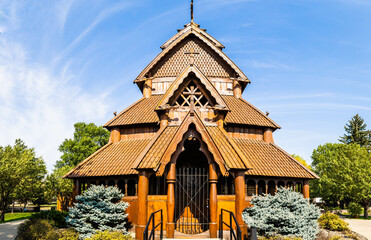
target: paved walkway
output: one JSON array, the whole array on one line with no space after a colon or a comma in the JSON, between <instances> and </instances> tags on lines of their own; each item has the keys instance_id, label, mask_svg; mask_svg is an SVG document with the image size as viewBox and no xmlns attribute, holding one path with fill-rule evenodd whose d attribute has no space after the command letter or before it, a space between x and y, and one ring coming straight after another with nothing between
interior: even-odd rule
<instances>
[{"instance_id":1,"label":"paved walkway","mask_svg":"<svg viewBox=\"0 0 371 240\"><path fill-rule=\"evenodd\" d=\"M371 240L371 220L352 219L343 218L345 219L342 219L349 223L349 226L353 231L358 233L362 235L368 239Z\"/></svg>"},{"instance_id":2,"label":"paved walkway","mask_svg":"<svg viewBox=\"0 0 371 240\"><path fill-rule=\"evenodd\" d=\"M15 239L17 233L17 229L21 223L22 223L26 220L21 220L17 221L14 221L0 224L0 239L3 240L11 240Z\"/></svg>"}]
</instances>

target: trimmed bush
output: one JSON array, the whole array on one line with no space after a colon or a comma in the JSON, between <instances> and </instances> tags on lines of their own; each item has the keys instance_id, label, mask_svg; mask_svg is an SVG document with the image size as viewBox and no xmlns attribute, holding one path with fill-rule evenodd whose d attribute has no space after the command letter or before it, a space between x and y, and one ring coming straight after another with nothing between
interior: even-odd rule
<instances>
[{"instance_id":1,"label":"trimmed bush","mask_svg":"<svg viewBox=\"0 0 371 240\"><path fill-rule=\"evenodd\" d=\"M314 240L319 230L317 220L320 215L320 210L314 204L309 204L307 199L304 199L303 195L284 188L279 188L277 193L274 197L268 194L263 196L254 196L251 201L252 207L245 209L243 213L243 219L248 226L257 228L259 232L268 237L278 235L294 237L299 237L305 240Z\"/></svg>"},{"instance_id":2,"label":"trimmed bush","mask_svg":"<svg viewBox=\"0 0 371 240\"><path fill-rule=\"evenodd\" d=\"M49 220L49 223L55 227L60 228L66 228L67 226L67 224L65 218L67 217L68 213L54 210L49 210L51 211L44 211L37 213L33 214L30 218L31 219L44 219Z\"/></svg>"},{"instance_id":3,"label":"trimmed bush","mask_svg":"<svg viewBox=\"0 0 371 240\"><path fill-rule=\"evenodd\" d=\"M363 210L361 206L356 203L353 202L348 205L348 211L351 217L357 217L361 214Z\"/></svg>"},{"instance_id":4,"label":"trimmed bush","mask_svg":"<svg viewBox=\"0 0 371 240\"><path fill-rule=\"evenodd\" d=\"M343 220L339 218L339 216L335 214L329 212L325 212L318 220L318 222L321 228L327 229L333 231L342 231L349 230L348 226L349 224Z\"/></svg>"},{"instance_id":5,"label":"trimmed bush","mask_svg":"<svg viewBox=\"0 0 371 240\"><path fill-rule=\"evenodd\" d=\"M274 236L267 237L261 236L263 237L258 237L258 240L302 240L302 238L298 237L292 237L284 236L276 235Z\"/></svg>"},{"instance_id":6,"label":"trimmed bush","mask_svg":"<svg viewBox=\"0 0 371 240\"><path fill-rule=\"evenodd\" d=\"M43 219L30 219L21 224L18 230L18 234L16 238L18 240L78 240L78 233L72 229L58 229L52 226L49 220Z\"/></svg>"},{"instance_id":7,"label":"trimmed bush","mask_svg":"<svg viewBox=\"0 0 371 240\"><path fill-rule=\"evenodd\" d=\"M68 225L75 229L80 234L78 238L83 239L88 238L97 232L109 230L110 231L119 231L125 234L127 232L125 227L127 215L125 211L130 204L121 201L122 197L124 196L118 188L114 187L106 187L93 185L81 195L76 197L77 204L70 208L66 220Z\"/></svg>"},{"instance_id":8,"label":"trimmed bush","mask_svg":"<svg viewBox=\"0 0 371 240\"><path fill-rule=\"evenodd\" d=\"M33 220L28 220L21 224L18 229L18 234L16 239L19 240L47 240L52 239L51 235L52 235L54 231L54 227L46 220L42 219L31 219Z\"/></svg>"},{"instance_id":9,"label":"trimmed bush","mask_svg":"<svg viewBox=\"0 0 371 240\"><path fill-rule=\"evenodd\" d=\"M120 232L117 232L106 231L102 232L99 232L95 234L90 238L89 238L85 240L134 240L131 237Z\"/></svg>"}]
</instances>

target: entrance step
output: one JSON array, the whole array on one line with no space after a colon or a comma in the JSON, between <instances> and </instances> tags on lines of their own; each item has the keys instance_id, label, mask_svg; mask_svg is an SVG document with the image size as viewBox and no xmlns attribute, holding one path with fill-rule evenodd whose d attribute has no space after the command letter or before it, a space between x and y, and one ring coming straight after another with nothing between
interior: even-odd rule
<instances>
[{"instance_id":1,"label":"entrance step","mask_svg":"<svg viewBox=\"0 0 371 240\"><path fill-rule=\"evenodd\" d=\"M222 240L218 238L193 238L187 237L189 238L163 238L163 240L179 240L190 239L199 240L197 239L204 240Z\"/></svg>"}]
</instances>

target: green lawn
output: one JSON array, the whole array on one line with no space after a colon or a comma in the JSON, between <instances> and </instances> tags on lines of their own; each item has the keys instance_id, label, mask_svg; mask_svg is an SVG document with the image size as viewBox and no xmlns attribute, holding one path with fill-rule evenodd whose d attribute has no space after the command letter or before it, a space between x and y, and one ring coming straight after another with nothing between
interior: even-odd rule
<instances>
[{"instance_id":1,"label":"green lawn","mask_svg":"<svg viewBox=\"0 0 371 240\"><path fill-rule=\"evenodd\" d=\"M13 221L24 219L26 219L30 217L33 213L27 212L25 213L6 213L5 216L5 221L0 221L0 223L8 222Z\"/></svg>"}]
</instances>

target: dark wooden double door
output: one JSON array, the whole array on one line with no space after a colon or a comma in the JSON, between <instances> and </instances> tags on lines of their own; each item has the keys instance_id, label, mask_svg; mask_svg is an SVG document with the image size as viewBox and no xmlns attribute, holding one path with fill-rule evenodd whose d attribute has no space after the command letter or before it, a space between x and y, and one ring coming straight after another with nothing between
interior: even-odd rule
<instances>
[{"instance_id":1,"label":"dark wooden double door","mask_svg":"<svg viewBox=\"0 0 371 240\"><path fill-rule=\"evenodd\" d=\"M177 168L176 177L175 200L175 214L176 230L188 234L197 234L208 230L209 226L209 183L208 168L190 168L184 167L182 168Z\"/></svg>"}]
</instances>

